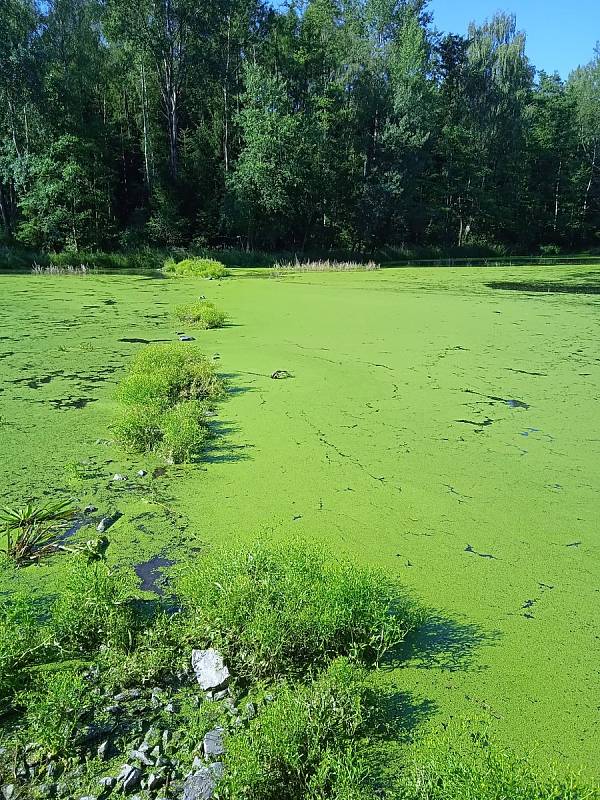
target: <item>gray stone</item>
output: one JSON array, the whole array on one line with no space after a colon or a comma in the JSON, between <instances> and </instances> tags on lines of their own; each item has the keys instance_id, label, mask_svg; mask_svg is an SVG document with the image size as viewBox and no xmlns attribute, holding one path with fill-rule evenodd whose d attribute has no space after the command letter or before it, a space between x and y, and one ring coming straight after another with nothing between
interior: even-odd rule
<instances>
[{"instance_id":1,"label":"gray stone","mask_svg":"<svg viewBox=\"0 0 600 800\"><path fill-rule=\"evenodd\" d=\"M84 508L84 513L87 514L91 514L97 511L98 510L96 506L92 505L89 505Z\"/></svg>"},{"instance_id":2,"label":"gray stone","mask_svg":"<svg viewBox=\"0 0 600 800\"><path fill-rule=\"evenodd\" d=\"M137 476L140 477L145 477L147 474L148 473L144 470L142 469L137 472Z\"/></svg>"},{"instance_id":3,"label":"gray stone","mask_svg":"<svg viewBox=\"0 0 600 800\"><path fill-rule=\"evenodd\" d=\"M193 337L186 335L180 335L179 337L179 341L183 342L187 342L194 341L194 337Z\"/></svg>"},{"instance_id":4,"label":"gray stone","mask_svg":"<svg viewBox=\"0 0 600 800\"><path fill-rule=\"evenodd\" d=\"M100 744L97 749L97 754L99 759L103 761L107 760L109 756L110 744L109 740L106 740Z\"/></svg>"},{"instance_id":5,"label":"gray stone","mask_svg":"<svg viewBox=\"0 0 600 800\"><path fill-rule=\"evenodd\" d=\"M226 665L224 664L222 656L215 650L211 648L206 650L192 650L191 663L198 682L203 690L207 691L212 690L219 690L227 684L230 674Z\"/></svg>"},{"instance_id":6,"label":"gray stone","mask_svg":"<svg viewBox=\"0 0 600 800\"><path fill-rule=\"evenodd\" d=\"M138 689L129 689L115 695L114 699L117 703L124 701L137 699L141 697L141 691Z\"/></svg>"},{"instance_id":7,"label":"gray stone","mask_svg":"<svg viewBox=\"0 0 600 800\"><path fill-rule=\"evenodd\" d=\"M169 729L165 729L162 734L162 740L163 748L166 748L171 739L171 732Z\"/></svg>"},{"instance_id":8,"label":"gray stone","mask_svg":"<svg viewBox=\"0 0 600 800\"><path fill-rule=\"evenodd\" d=\"M206 757L209 758L222 755L225 751L223 740L224 728L218 727L205 734L203 741L203 750Z\"/></svg>"},{"instance_id":9,"label":"gray stone","mask_svg":"<svg viewBox=\"0 0 600 800\"><path fill-rule=\"evenodd\" d=\"M108 776L99 779L99 784L103 790L108 791L112 790L117 784L117 779L113 776Z\"/></svg>"},{"instance_id":10,"label":"gray stone","mask_svg":"<svg viewBox=\"0 0 600 800\"><path fill-rule=\"evenodd\" d=\"M204 767L194 774L187 777L184 783L183 790L183 800L211 800L216 786L216 779L212 771L208 768Z\"/></svg>"},{"instance_id":11,"label":"gray stone","mask_svg":"<svg viewBox=\"0 0 600 800\"><path fill-rule=\"evenodd\" d=\"M108 713L112 715L118 715L124 712L120 705L114 705L109 706L104 710Z\"/></svg>"},{"instance_id":12,"label":"gray stone","mask_svg":"<svg viewBox=\"0 0 600 800\"><path fill-rule=\"evenodd\" d=\"M97 526L96 530L100 533L104 533L113 524L113 520L109 517L106 517L101 519Z\"/></svg>"},{"instance_id":13,"label":"gray stone","mask_svg":"<svg viewBox=\"0 0 600 800\"><path fill-rule=\"evenodd\" d=\"M229 696L229 691L228 689L224 689L213 694L213 700L218 701L220 701L224 699Z\"/></svg>"},{"instance_id":14,"label":"gray stone","mask_svg":"<svg viewBox=\"0 0 600 800\"><path fill-rule=\"evenodd\" d=\"M88 795L84 796L82 796L78 799L81 800L97 800L96 796Z\"/></svg>"},{"instance_id":15,"label":"gray stone","mask_svg":"<svg viewBox=\"0 0 600 800\"><path fill-rule=\"evenodd\" d=\"M115 474L112 480L115 482L119 482L126 481L128 476L117 473L118 474Z\"/></svg>"},{"instance_id":16,"label":"gray stone","mask_svg":"<svg viewBox=\"0 0 600 800\"><path fill-rule=\"evenodd\" d=\"M170 702L164 707L164 711L168 713L175 713L176 709L174 702Z\"/></svg>"},{"instance_id":17,"label":"gray stone","mask_svg":"<svg viewBox=\"0 0 600 800\"><path fill-rule=\"evenodd\" d=\"M253 719L256 715L256 708L252 702L247 702L244 707L244 713L245 717L249 720Z\"/></svg>"},{"instance_id":18,"label":"gray stone","mask_svg":"<svg viewBox=\"0 0 600 800\"><path fill-rule=\"evenodd\" d=\"M153 773L149 775L147 782L147 787L149 791L154 791L160 788L164 784L165 780L164 776Z\"/></svg>"},{"instance_id":19,"label":"gray stone","mask_svg":"<svg viewBox=\"0 0 600 800\"><path fill-rule=\"evenodd\" d=\"M225 769L223 762L215 762L211 764L210 763L209 768L217 781L222 778L224 773Z\"/></svg>"},{"instance_id":20,"label":"gray stone","mask_svg":"<svg viewBox=\"0 0 600 800\"><path fill-rule=\"evenodd\" d=\"M138 788L141 782L142 774L141 769L129 764L124 764L121 771L117 777L117 781L122 784L123 791L127 794Z\"/></svg>"},{"instance_id":21,"label":"gray stone","mask_svg":"<svg viewBox=\"0 0 600 800\"><path fill-rule=\"evenodd\" d=\"M130 753L130 758L138 761L145 766L153 766L154 762L145 753L138 750L132 750Z\"/></svg>"},{"instance_id":22,"label":"gray stone","mask_svg":"<svg viewBox=\"0 0 600 800\"><path fill-rule=\"evenodd\" d=\"M155 762L161 755L161 749L159 745L156 745L151 751L149 755Z\"/></svg>"}]
</instances>

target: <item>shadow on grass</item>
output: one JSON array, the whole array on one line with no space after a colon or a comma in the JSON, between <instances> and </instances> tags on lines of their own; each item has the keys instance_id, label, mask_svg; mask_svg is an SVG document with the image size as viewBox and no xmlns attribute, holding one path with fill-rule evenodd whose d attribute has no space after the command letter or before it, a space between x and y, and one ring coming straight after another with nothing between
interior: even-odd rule
<instances>
[{"instance_id":1,"label":"shadow on grass","mask_svg":"<svg viewBox=\"0 0 600 800\"><path fill-rule=\"evenodd\" d=\"M420 669L434 669L450 672L469 670L481 670L486 668L475 663L475 653L479 647L496 643L502 634L498 631L485 629L477 624L457 621L432 612L415 631L409 634L405 640L395 650L391 651L384 665L395 667L407 666Z\"/></svg>"},{"instance_id":2,"label":"shadow on grass","mask_svg":"<svg viewBox=\"0 0 600 800\"><path fill-rule=\"evenodd\" d=\"M238 428L230 423L218 420L213 420L210 424L210 429L214 437L209 442L200 460L204 463L227 463L248 460L252 457L248 452L252 447L252 445L243 444L243 445L231 443L227 437L236 432Z\"/></svg>"}]
</instances>

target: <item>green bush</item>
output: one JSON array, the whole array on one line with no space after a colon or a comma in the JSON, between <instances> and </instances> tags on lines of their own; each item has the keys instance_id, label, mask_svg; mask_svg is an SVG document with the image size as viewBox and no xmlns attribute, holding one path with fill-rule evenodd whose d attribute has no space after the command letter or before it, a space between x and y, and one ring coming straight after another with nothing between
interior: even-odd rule
<instances>
[{"instance_id":1,"label":"green bush","mask_svg":"<svg viewBox=\"0 0 600 800\"><path fill-rule=\"evenodd\" d=\"M211 301L198 301L177 307L176 311L176 315L179 320L185 323L204 329L209 329L220 328L224 326L227 319L227 315L216 307Z\"/></svg>"},{"instance_id":2,"label":"green bush","mask_svg":"<svg viewBox=\"0 0 600 800\"><path fill-rule=\"evenodd\" d=\"M28 737L40 745L51 754L68 754L72 751L73 737L82 714L89 703L89 690L80 673L72 669L59 669L54 671L38 673L32 687L18 696L18 702L26 708L25 719L28 729Z\"/></svg>"},{"instance_id":3,"label":"green bush","mask_svg":"<svg viewBox=\"0 0 600 800\"><path fill-rule=\"evenodd\" d=\"M400 780L392 796L398 800L599 800L600 789L584 785L573 778L560 778L550 770L538 771L527 761L491 742L486 733L463 724L451 723L445 730L436 732L417 744L411 761L401 773Z\"/></svg>"},{"instance_id":4,"label":"green bush","mask_svg":"<svg viewBox=\"0 0 600 800\"><path fill-rule=\"evenodd\" d=\"M95 653L100 647L110 647L122 652L131 649L136 625L135 614L130 601L134 583L124 579L123 573L113 574L104 563L88 564L76 558L71 565L62 590L52 609L50 625L54 638L60 645L61 651L72 656Z\"/></svg>"},{"instance_id":5,"label":"green bush","mask_svg":"<svg viewBox=\"0 0 600 800\"><path fill-rule=\"evenodd\" d=\"M13 597L7 601L3 601L0 605L0 711L4 710L14 693L23 687L25 680L24 670L31 662L41 642L39 625L35 615L32 603L24 598Z\"/></svg>"},{"instance_id":6,"label":"green bush","mask_svg":"<svg viewBox=\"0 0 600 800\"><path fill-rule=\"evenodd\" d=\"M199 277L207 279L220 279L229 276L230 272L226 268L221 262L210 258L196 258L192 257L176 262L172 259L168 259L165 263L164 269L169 274L180 277Z\"/></svg>"},{"instance_id":7,"label":"green bush","mask_svg":"<svg viewBox=\"0 0 600 800\"><path fill-rule=\"evenodd\" d=\"M414 613L405 602L400 601L396 585L380 572L334 559L320 549L288 543L276 546L259 546L251 552L212 551L192 566L180 577L177 588L185 612L191 640L215 647L222 651L236 674L249 677L278 677L282 675L302 675L312 666L323 665L336 656L344 655L375 662L388 650L401 641L414 622Z\"/></svg>"},{"instance_id":8,"label":"green bush","mask_svg":"<svg viewBox=\"0 0 600 800\"><path fill-rule=\"evenodd\" d=\"M167 459L174 463L179 463L189 461L200 454L210 437L210 433L207 422L207 406L199 401L190 400L182 402L167 410L161 417L162 450Z\"/></svg>"},{"instance_id":9,"label":"green bush","mask_svg":"<svg viewBox=\"0 0 600 800\"><path fill-rule=\"evenodd\" d=\"M124 447L135 452L162 451L170 461L179 462L189 460L200 453L209 437L208 417L211 408L208 402L223 399L225 392L224 382L217 374L213 363L195 348L185 344L151 345L139 351L117 390L117 396L123 407L119 417L113 427L116 438Z\"/></svg>"},{"instance_id":10,"label":"green bush","mask_svg":"<svg viewBox=\"0 0 600 800\"><path fill-rule=\"evenodd\" d=\"M262 707L247 729L228 738L225 759L225 778L219 786L219 796L233 800L248 798L255 800L357 800L373 796L367 790L367 770L357 740L363 732L367 718L363 670L344 659L337 659L315 681L306 685L282 685L272 703Z\"/></svg>"}]
</instances>

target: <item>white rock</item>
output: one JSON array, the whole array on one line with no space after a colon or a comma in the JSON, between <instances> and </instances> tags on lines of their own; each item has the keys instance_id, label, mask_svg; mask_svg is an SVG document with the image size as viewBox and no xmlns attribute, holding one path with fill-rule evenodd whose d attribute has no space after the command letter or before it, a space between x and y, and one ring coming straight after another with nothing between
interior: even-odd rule
<instances>
[{"instance_id":1,"label":"white rock","mask_svg":"<svg viewBox=\"0 0 600 800\"><path fill-rule=\"evenodd\" d=\"M211 648L206 650L193 650L191 658L192 667L199 683L203 690L218 690L225 686L230 676L229 670L225 664L221 655L215 650Z\"/></svg>"}]
</instances>

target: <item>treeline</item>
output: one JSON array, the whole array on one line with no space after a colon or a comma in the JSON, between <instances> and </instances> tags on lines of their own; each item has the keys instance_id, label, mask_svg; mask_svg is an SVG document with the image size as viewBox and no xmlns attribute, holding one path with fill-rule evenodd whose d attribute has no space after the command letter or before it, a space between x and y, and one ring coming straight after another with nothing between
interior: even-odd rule
<instances>
[{"instance_id":1,"label":"treeline","mask_svg":"<svg viewBox=\"0 0 600 800\"><path fill-rule=\"evenodd\" d=\"M536 74L525 53L525 37L513 17L501 14L461 36L438 32L425 0L306 0L277 10L258 0L1 0L0 5L0 238L37 249L74 249L201 245L297 250L343 249L366 254L381 246L496 247L525 251L588 247L600 243L600 52L564 82L556 75Z\"/></svg>"}]
</instances>

